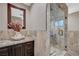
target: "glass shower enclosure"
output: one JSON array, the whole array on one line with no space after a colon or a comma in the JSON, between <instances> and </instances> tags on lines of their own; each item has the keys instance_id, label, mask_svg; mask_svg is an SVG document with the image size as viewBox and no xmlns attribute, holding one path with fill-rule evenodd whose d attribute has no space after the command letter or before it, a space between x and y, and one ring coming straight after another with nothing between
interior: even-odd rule
<instances>
[{"instance_id":1,"label":"glass shower enclosure","mask_svg":"<svg viewBox=\"0 0 79 59\"><path fill-rule=\"evenodd\" d=\"M65 26L65 16L64 11L60 10L62 9L58 7L60 5L56 4L50 4L50 17L51 15L50 20L51 18L50 23L50 45L52 52L54 48L56 50L57 49L61 50L61 51L65 49L66 44L65 35L65 29L66 31Z\"/></svg>"}]
</instances>

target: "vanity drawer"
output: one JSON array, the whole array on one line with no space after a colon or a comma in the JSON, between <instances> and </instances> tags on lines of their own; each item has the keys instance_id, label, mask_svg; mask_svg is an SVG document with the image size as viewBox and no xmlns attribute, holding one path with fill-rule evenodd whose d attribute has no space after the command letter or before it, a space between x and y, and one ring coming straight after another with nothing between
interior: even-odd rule
<instances>
[{"instance_id":1,"label":"vanity drawer","mask_svg":"<svg viewBox=\"0 0 79 59\"><path fill-rule=\"evenodd\" d=\"M34 56L34 47L32 47L28 49L27 47L27 52L28 56Z\"/></svg>"},{"instance_id":2,"label":"vanity drawer","mask_svg":"<svg viewBox=\"0 0 79 59\"><path fill-rule=\"evenodd\" d=\"M26 43L24 44L28 46L26 47L33 47L34 46L34 42L32 41Z\"/></svg>"},{"instance_id":3,"label":"vanity drawer","mask_svg":"<svg viewBox=\"0 0 79 59\"><path fill-rule=\"evenodd\" d=\"M24 44L25 48L25 55L28 56L34 56L34 41L29 41L31 42L28 42Z\"/></svg>"}]
</instances>

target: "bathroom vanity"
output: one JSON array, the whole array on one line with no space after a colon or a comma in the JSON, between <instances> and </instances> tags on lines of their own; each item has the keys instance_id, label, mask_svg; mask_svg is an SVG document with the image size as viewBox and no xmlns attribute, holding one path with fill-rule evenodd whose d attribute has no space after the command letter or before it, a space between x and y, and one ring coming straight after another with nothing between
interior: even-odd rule
<instances>
[{"instance_id":1,"label":"bathroom vanity","mask_svg":"<svg viewBox=\"0 0 79 59\"><path fill-rule=\"evenodd\" d=\"M9 42L11 41L9 40L5 40L1 42L0 43L0 56L34 56L34 40L30 40L24 39L26 40L14 41Z\"/></svg>"}]
</instances>

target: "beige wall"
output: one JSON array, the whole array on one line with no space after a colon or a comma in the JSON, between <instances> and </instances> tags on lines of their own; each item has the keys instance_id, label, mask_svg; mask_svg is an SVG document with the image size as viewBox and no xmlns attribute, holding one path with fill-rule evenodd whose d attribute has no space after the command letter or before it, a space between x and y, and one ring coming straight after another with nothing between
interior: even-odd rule
<instances>
[{"instance_id":1,"label":"beige wall","mask_svg":"<svg viewBox=\"0 0 79 59\"><path fill-rule=\"evenodd\" d=\"M5 4L0 4L0 29L2 30L6 30L7 26L7 5Z\"/></svg>"},{"instance_id":2,"label":"beige wall","mask_svg":"<svg viewBox=\"0 0 79 59\"><path fill-rule=\"evenodd\" d=\"M75 12L77 13L73 13L69 15L68 16L68 31L79 31L79 12Z\"/></svg>"},{"instance_id":3,"label":"beige wall","mask_svg":"<svg viewBox=\"0 0 79 59\"><path fill-rule=\"evenodd\" d=\"M37 4L33 4L32 9L31 7L30 18L29 22L30 24L30 29L39 31L40 30L46 30L46 4L42 3L44 4L40 3L42 4L39 3Z\"/></svg>"}]
</instances>

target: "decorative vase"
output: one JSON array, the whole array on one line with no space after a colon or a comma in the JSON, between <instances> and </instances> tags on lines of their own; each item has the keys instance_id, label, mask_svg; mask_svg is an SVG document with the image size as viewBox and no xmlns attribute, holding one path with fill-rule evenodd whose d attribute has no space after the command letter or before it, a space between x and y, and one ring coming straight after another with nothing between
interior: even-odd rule
<instances>
[{"instance_id":1,"label":"decorative vase","mask_svg":"<svg viewBox=\"0 0 79 59\"><path fill-rule=\"evenodd\" d=\"M20 40L25 38L25 36L24 36L19 32L15 31L15 35L12 37L11 38L15 40Z\"/></svg>"}]
</instances>

